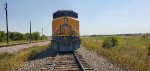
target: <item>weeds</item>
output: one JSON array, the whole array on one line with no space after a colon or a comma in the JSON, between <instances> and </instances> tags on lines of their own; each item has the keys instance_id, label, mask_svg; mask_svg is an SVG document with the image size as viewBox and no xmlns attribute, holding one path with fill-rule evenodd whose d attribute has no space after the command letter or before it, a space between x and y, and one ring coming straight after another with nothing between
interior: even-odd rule
<instances>
[{"instance_id":1,"label":"weeds","mask_svg":"<svg viewBox=\"0 0 150 71\"><path fill-rule=\"evenodd\" d=\"M14 54L5 52L4 54L3 52L0 56L0 59L10 58L14 56Z\"/></svg>"},{"instance_id":2,"label":"weeds","mask_svg":"<svg viewBox=\"0 0 150 71\"><path fill-rule=\"evenodd\" d=\"M44 45L42 46L35 46L18 51L20 52L14 53L6 53L0 54L0 71L11 71L12 69L17 67L21 65L22 63L31 59L36 55L41 52L45 50L50 46L48 45Z\"/></svg>"},{"instance_id":3,"label":"weeds","mask_svg":"<svg viewBox=\"0 0 150 71\"><path fill-rule=\"evenodd\" d=\"M83 37L81 38L82 44L85 47L89 50L92 51L96 51L97 54L104 56L104 57L113 61L119 64L124 68L128 70L135 71L150 71L150 57L147 55L147 51L149 51L150 45L149 47L148 45L150 44L150 39L148 38L142 39L138 37L134 37L130 36L131 37L125 36L118 36L114 37L117 39L117 46L115 46L112 48L107 49L103 48L104 41L105 43L107 38L107 42L108 41L108 37L106 36L102 36L104 37ZM108 44L110 43L106 43ZM146 47L148 46L148 48ZM109 39L110 41L110 38Z\"/></svg>"}]
</instances>

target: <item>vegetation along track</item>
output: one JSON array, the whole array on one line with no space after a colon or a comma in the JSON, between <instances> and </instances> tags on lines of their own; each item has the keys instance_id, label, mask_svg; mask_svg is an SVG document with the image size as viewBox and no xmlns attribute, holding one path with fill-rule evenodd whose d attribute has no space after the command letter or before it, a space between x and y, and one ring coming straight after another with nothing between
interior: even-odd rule
<instances>
[{"instance_id":1,"label":"vegetation along track","mask_svg":"<svg viewBox=\"0 0 150 71\"><path fill-rule=\"evenodd\" d=\"M42 68L41 71L94 71L94 69L90 67L81 55L80 55L76 52L57 52L57 54L52 64L46 64L45 68Z\"/></svg>"},{"instance_id":2,"label":"vegetation along track","mask_svg":"<svg viewBox=\"0 0 150 71\"><path fill-rule=\"evenodd\" d=\"M26 44L36 43L41 42L46 42L47 40L43 41L36 41L29 43L29 42L17 43L12 44L0 45L0 48L4 47L8 47L13 46ZM49 40L48 39L48 41L49 41Z\"/></svg>"}]
</instances>

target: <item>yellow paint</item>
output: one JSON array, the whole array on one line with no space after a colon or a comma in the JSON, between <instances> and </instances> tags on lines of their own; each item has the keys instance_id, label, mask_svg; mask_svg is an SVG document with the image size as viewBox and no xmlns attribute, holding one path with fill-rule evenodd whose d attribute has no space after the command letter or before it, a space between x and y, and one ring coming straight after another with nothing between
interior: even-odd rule
<instances>
[{"instance_id":1,"label":"yellow paint","mask_svg":"<svg viewBox=\"0 0 150 71\"><path fill-rule=\"evenodd\" d=\"M52 24L52 35L55 36L62 36L62 35L66 36L70 36L70 35L74 36L78 35L79 36L80 35L79 32L80 34L79 29L79 21L77 19L69 17L67 17L63 16L65 17L61 17L59 18L53 19ZM66 22L68 26L66 29L63 29L63 26L65 22L65 19L68 21ZM73 32L74 32L74 33L73 34Z\"/></svg>"},{"instance_id":2,"label":"yellow paint","mask_svg":"<svg viewBox=\"0 0 150 71\"><path fill-rule=\"evenodd\" d=\"M71 36L69 35L52 35L55 36ZM79 35L71 35L74 36L81 36Z\"/></svg>"}]
</instances>

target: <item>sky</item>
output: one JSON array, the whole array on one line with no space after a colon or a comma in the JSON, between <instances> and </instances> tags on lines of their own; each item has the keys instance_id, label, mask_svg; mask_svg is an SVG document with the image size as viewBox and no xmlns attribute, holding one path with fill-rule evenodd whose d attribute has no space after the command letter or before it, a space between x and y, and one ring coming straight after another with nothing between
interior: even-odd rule
<instances>
[{"instance_id":1,"label":"sky","mask_svg":"<svg viewBox=\"0 0 150 71\"><path fill-rule=\"evenodd\" d=\"M32 25L32 32L36 31L41 32L43 27L44 31L44 34L49 36L52 35L52 14L58 10L72 10L78 13L78 19L80 22L80 34L83 35L103 34L117 34L136 33L150 33L150 0L0 0L0 31L6 31L5 15L4 4L4 3L8 2L8 17L9 31L13 31L18 32L25 33L29 32L29 24L31 19Z\"/></svg>"}]
</instances>

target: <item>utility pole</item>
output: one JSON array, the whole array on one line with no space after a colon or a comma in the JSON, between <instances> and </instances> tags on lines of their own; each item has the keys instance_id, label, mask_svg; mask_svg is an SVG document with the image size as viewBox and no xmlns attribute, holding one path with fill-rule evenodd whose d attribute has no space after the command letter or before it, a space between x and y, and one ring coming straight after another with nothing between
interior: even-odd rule
<instances>
[{"instance_id":1,"label":"utility pole","mask_svg":"<svg viewBox=\"0 0 150 71\"><path fill-rule=\"evenodd\" d=\"M41 42L43 39L43 29L42 27L41 38Z\"/></svg>"},{"instance_id":2,"label":"utility pole","mask_svg":"<svg viewBox=\"0 0 150 71\"><path fill-rule=\"evenodd\" d=\"M32 39L31 30L31 19L30 21L30 44Z\"/></svg>"},{"instance_id":3,"label":"utility pole","mask_svg":"<svg viewBox=\"0 0 150 71\"><path fill-rule=\"evenodd\" d=\"M43 35L43 27L42 29L42 37Z\"/></svg>"},{"instance_id":4,"label":"utility pole","mask_svg":"<svg viewBox=\"0 0 150 71\"><path fill-rule=\"evenodd\" d=\"M8 19L7 6L7 1L4 5L4 7L6 11L6 22L7 34L7 46L9 44L8 41L8 34L9 36L8 29Z\"/></svg>"}]
</instances>

